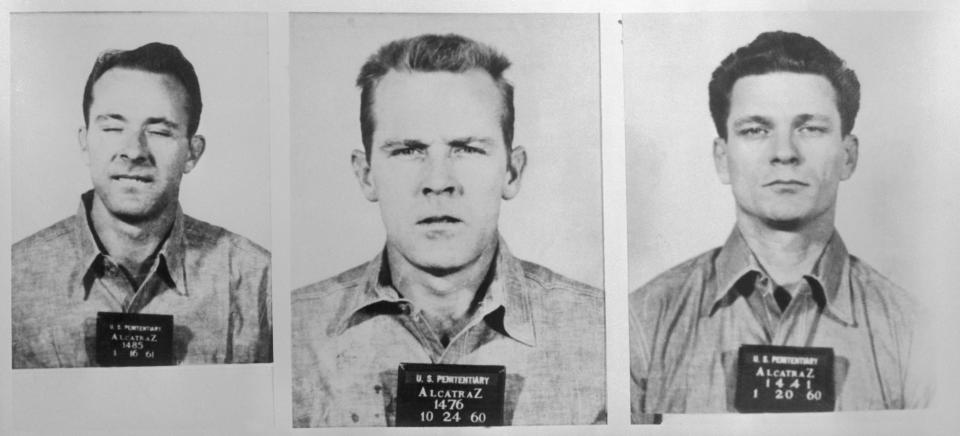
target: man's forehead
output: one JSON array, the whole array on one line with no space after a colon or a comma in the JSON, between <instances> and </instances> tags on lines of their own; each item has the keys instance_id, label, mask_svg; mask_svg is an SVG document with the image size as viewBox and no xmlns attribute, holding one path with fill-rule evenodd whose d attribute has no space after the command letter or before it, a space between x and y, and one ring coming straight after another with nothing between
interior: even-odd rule
<instances>
[{"instance_id":1,"label":"man's forehead","mask_svg":"<svg viewBox=\"0 0 960 436\"><path fill-rule=\"evenodd\" d=\"M478 102L499 99L499 91L493 78L485 70L475 68L460 72L438 71L406 71L392 70L382 77L375 88L375 103L384 103L394 100L406 100L427 97L440 100L462 100L467 99Z\"/></svg>"},{"instance_id":2,"label":"man's forehead","mask_svg":"<svg viewBox=\"0 0 960 436\"><path fill-rule=\"evenodd\" d=\"M172 110L181 109L185 110L187 98L186 89L179 81L169 74L156 73L130 68L116 67L108 70L97 79L92 88L92 109L114 110L123 108L130 109L140 108L145 109L169 106Z\"/></svg>"},{"instance_id":3,"label":"man's forehead","mask_svg":"<svg viewBox=\"0 0 960 436\"><path fill-rule=\"evenodd\" d=\"M372 112L376 121L375 136L382 138L412 135L417 136L451 137L476 136L479 130L492 130L499 132L499 121L502 108L502 97L492 77L483 70L473 69L462 73L450 72L415 72L392 71L383 77L376 87Z\"/></svg>"},{"instance_id":4,"label":"man's forehead","mask_svg":"<svg viewBox=\"0 0 960 436\"><path fill-rule=\"evenodd\" d=\"M727 122L734 121L733 117L755 115L759 112L773 111L781 114L798 113L807 113L839 117L839 109L837 105L837 93L830 81L823 75L808 73L782 72L773 72L764 74L743 76L736 81L730 91L730 116Z\"/></svg>"}]
</instances>

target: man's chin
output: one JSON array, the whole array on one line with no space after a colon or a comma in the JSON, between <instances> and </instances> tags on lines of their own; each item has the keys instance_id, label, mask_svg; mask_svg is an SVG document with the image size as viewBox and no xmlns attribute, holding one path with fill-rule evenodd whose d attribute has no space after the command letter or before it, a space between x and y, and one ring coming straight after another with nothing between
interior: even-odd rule
<instances>
[{"instance_id":1,"label":"man's chin","mask_svg":"<svg viewBox=\"0 0 960 436\"><path fill-rule=\"evenodd\" d=\"M460 241L460 243L423 244L414 250L407 251L404 256L407 261L419 269L436 276L445 276L461 270L473 263L481 256L480 252L466 247L471 246Z\"/></svg>"},{"instance_id":2,"label":"man's chin","mask_svg":"<svg viewBox=\"0 0 960 436\"><path fill-rule=\"evenodd\" d=\"M459 271L465 268L475 257L451 254L446 256L439 253L430 253L430 256L418 256L409 261L418 268L435 276L445 276Z\"/></svg>"},{"instance_id":3,"label":"man's chin","mask_svg":"<svg viewBox=\"0 0 960 436\"><path fill-rule=\"evenodd\" d=\"M141 202L120 202L116 204L107 204L106 209L110 214L119 220L131 224L137 224L150 221L158 217L162 208L155 204L145 204Z\"/></svg>"},{"instance_id":4,"label":"man's chin","mask_svg":"<svg viewBox=\"0 0 960 436\"><path fill-rule=\"evenodd\" d=\"M437 276L442 276L457 272L475 263L489 250L495 250L497 245L496 239L486 243L481 240L465 237L467 235L460 234L447 238L427 238L417 234L417 237L404 240L397 240L393 251L405 258L408 263L421 270Z\"/></svg>"},{"instance_id":5,"label":"man's chin","mask_svg":"<svg viewBox=\"0 0 960 436\"><path fill-rule=\"evenodd\" d=\"M142 211L118 210L116 211L111 211L111 214L119 220L129 224L138 224L148 222L157 217L156 214L154 214Z\"/></svg>"},{"instance_id":6,"label":"man's chin","mask_svg":"<svg viewBox=\"0 0 960 436\"><path fill-rule=\"evenodd\" d=\"M808 209L797 209L793 208L789 209L780 210L771 210L762 216L762 220L769 228L777 230L786 231L800 230L812 222L814 222L820 214L814 212Z\"/></svg>"}]
</instances>

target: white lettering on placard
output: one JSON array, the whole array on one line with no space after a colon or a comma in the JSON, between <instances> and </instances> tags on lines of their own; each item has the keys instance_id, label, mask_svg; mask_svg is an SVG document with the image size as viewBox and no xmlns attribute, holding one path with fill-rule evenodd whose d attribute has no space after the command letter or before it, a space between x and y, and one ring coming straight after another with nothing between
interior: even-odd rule
<instances>
[{"instance_id":1,"label":"white lettering on placard","mask_svg":"<svg viewBox=\"0 0 960 436\"><path fill-rule=\"evenodd\" d=\"M417 397L426 398L454 398L477 399L482 399L482 388L474 388L471 390L447 389L437 389L421 387Z\"/></svg>"},{"instance_id":2,"label":"white lettering on placard","mask_svg":"<svg viewBox=\"0 0 960 436\"><path fill-rule=\"evenodd\" d=\"M788 356L779 355L771 355L771 363L779 364L798 365L817 365L818 361L817 357Z\"/></svg>"}]
</instances>

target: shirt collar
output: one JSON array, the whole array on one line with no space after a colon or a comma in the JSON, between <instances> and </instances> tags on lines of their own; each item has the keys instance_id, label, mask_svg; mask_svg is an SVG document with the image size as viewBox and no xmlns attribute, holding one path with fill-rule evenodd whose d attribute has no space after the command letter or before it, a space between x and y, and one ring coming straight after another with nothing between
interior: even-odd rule
<instances>
[{"instance_id":1,"label":"shirt collar","mask_svg":"<svg viewBox=\"0 0 960 436\"><path fill-rule=\"evenodd\" d=\"M478 314L501 327L506 335L529 346L535 346L536 338L531 303L531 289L526 284L521 262L511 254L504 240L499 237L497 252L493 264L492 277L484 281L485 293L478 310ZM410 309L410 301L400 296L392 284L385 248L372 260L366 264L361 286L349 295L343 307L347 308L332 325L327 334L338 335L365 319L364 314L369 312L398 314Z\"/></svg>"},{"instance_id":2,"label":"shirt collar","mask_svg":"<svg viewBox=\"0 0 960 436\"><path fill-rule=\"evenodd\" d=\"M846 247L838 233L834 231L822 253L810 273L803 275L810 284L813 292L821 292L824 298L826 312L848 325L853 323L852 291L849 280L849 257ZM738 229L734 228L715 260L716 282L716 292L710 305L704 306L705 315L715 313L718 305L732 302L739 295L735 288L741 280L767 275L749 247Z\"/></svg>"},{"instance_id":3,"label":"shirt collar","mask_svg":"<svg viewBox=\"0 0 960 436\"><path fill-rule=\"evenodd\" d=\"M92 224L89 213L91 209L94 192L90 190L81 195L81 201L73 221L74 233L77 237L77 245L80 250L75 276L81 277L77 284L77 291L82 291L85 299L89 297L89 292L102 264L101 258L105 255ZM158 266L157 270L158 274L162 274L172 282L175 292L183 296L188 295L187 290L184 264L185 240L184 233L185 217L178 203L176 210L174 222L157 255Z\"/></svg>"}]
</instances>

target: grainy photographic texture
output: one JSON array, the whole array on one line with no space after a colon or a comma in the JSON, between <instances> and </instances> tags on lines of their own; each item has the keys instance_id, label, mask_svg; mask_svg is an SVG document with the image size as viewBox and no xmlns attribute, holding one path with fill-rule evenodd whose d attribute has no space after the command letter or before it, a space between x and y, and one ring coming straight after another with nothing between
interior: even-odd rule
<instances>
[{"instance_id":1,"label":"grainy photographic texture","mask_svg":"<svg viewBox=\"0 0 960 436\"><path fill-rule=\"evenodd\" d=\"M209 103L222 95L217 86L204 86L219 79L209 64L229 63L230 50L214 57L191 56L204 51L190 44L105 37L147 17L131 15L27 14L16 16L13 49L14 114L14 190L22 201L14 203L15 231L19 240L12 247L12 344L14 368L44 368L272 362L270 254L263 246L243 236L189 215L190 210L181 206L181 190L191 190L187 183L195 173L224 164L216 161L224 147L246 148L241 144L223 144L222 102ZM67 164L86 173L87 184L71 184L71 178L31 173L47 163ZM229 197L208 196L200 201L239 214L248 208L269 209L268 203L228 203ZM77 88L61 96L53 95L49 68L59 62L82 68L57 70L58 77ZM37 203L53 204L62 219L53 223L32 221L45 214L30 209ZM63 30L90 36L86 42L69 42ZM221 185L232 184L227 171L215 170ZM75 116L37 118L41 114L62 114L67 107ZM266 122L250 138L266 136ZM95 54L81 62L73 60L77 53ZM112 27L97 29L96 21L111 21ZM34 144L29 138L36 129L44 129ZM73 195L44 196L68 189ZM201 117L215 119L209 129ZM248 175L266 174L266 160L261 170ZM73 139L73 145L58 142L65 137ZM233 83L248 79L252 75L240 75ZM251 99L250 104L262 103L265 99ZM109 45L89 46L109 40ZM267 150L266 142L255 146ZM144 31L130 33L143 37Z\"/></svg>"},{"instance_id":2,"label":"grainy photographic texture","mask_svg":"<svg viewBox=\"0 0 960 436\"><path fill-rule=\"evenodd\" d=\"M659 413L780 412L923 408L932 401L935 360L921 291L903 288L858 256L842 239L837 211L844 201L837 193L861 181L853 176L877 161L868 156L898 153L896 137L877 138L877 117L900 120L899 111L877 106L875 95L885 93L877 78L890 73L876 69L903 60L875 58L885 51L892 57L908 49L901 43L859 49L853 47L874 29L884 29L886 40L902 37L935 20L930 16L903 14L898 24L890 27L892 15L786 14L753 19L735 14L692 14L685 16L632 16L626 21L625 38L648 38L625 44L626 56L653 56L675 48L684 29L719 29L740 19L751 24L723 38L690 54L652 68L625 61L625 81L655 79L636 87L649 90L660 81L663 91L651 91L646 102L628 92L626 112L643 112L667 93L687 95L687 87L703 96L689 103L703 107L694 119L628 120L628 148L635 157L628 165L670 146L702 149L697 163L681 176L689 187L706 187L699 193L686 192L664 180L648 182L679 161L674 157L660 157L661 170L635 176L627 202L658 197L678 200L711 195L714 184L733 194L688 205L699 213L678 222L674 229L704 223L713 231L729 221L730 212L713 209L711 202L733 203L734 223L726 225L726 243L701 254L690 252L657 270L653 253L675 255L673 246L709 248L711 241L691 239L704 229L687 234L668 232L657 214L682 215L681 208L654 200L640 213L631 208L631 259L631 276L645 277L630 297L631 406L633 423L652 422ZM653 130L652 126L700 122L712 128L712 133L697 125L697 145L679 143L680 135ZM871 234L897 228L897 222L857 222L858 226L876 225ZM888 176L907 186L910 166ZM890 248L857 242L872 255ZM712 74L699 67L695 78L685 66L707 64ZM885 195L877 187L860 195ZM864 208L864 197L850 201ZM861 62L863 50L874 58ZM866 124L857 115L866 113Z\"/></svg>"},{"instance_id":3,"label":"grainy photographic texture","mask_svg":"<svg viewBox=\"0 0 960 436\"><path fill-rule=\"evenodd\" d=\"M295 228L295 245L320 244L330 257L359 250L360 257L330 274L314 278L307 265L294 271L295 281L320 281L295 290L292 296L293 423L294 427L579 424L605 423L604 296L600 289L599 122L596 16L477 16L301 15L291 18L292 87L298 90L302 80L326 82L343 77L335 86L348 91L344 99L293 99L293 130L309 127L297 121L302 108L314 122L317 114L333 110L350 113L350 120L327 134L343 143L320 137L293 143L294 181L307 175L315 186L360 200L357 208L323 204L324 194L297 195L292 218L318 207L363 223L327 229L317 228L322 220ZM316 59L329 60L336 49L350 52L347 75L308 75ZM540 188L546 179L575 175L576 186L569 191L553 186L546 195ZM341 168L335 172L301 172L320 164L309 159L312 149ZM559 265L524 260L526 252L543 259L546 246L562 251ZM524 205L525 220L500 212L518 202ZM541 228L557 226L547 241L529 222ZM568 114L578 121L569 127L555 123ZM547 94L567 94L542 108ZM312 235L325 230L337 235L321 241ZM579 275L577 280L562 275L566 266ZM305 36L313 32L326 38L323 44ZM570 223L589 223L575 235ZM579 246L556 241L568 237L585 244ZM305 262L326 269L316 257ZM570 34L555 39L559 28Z\"/></svg>"}]
</instances>

